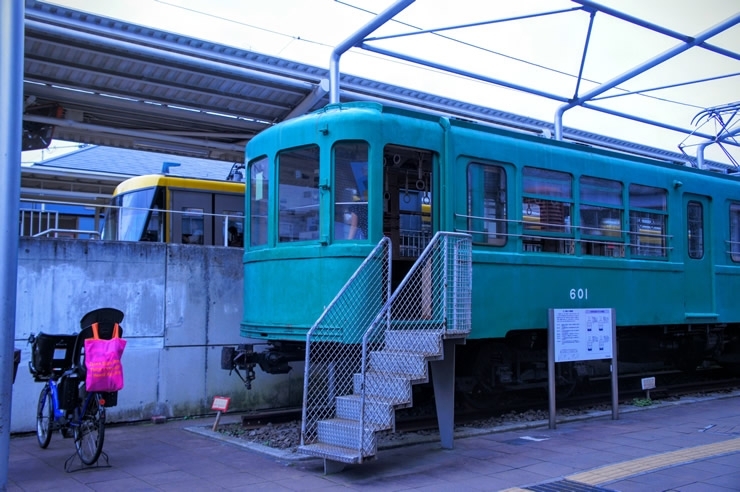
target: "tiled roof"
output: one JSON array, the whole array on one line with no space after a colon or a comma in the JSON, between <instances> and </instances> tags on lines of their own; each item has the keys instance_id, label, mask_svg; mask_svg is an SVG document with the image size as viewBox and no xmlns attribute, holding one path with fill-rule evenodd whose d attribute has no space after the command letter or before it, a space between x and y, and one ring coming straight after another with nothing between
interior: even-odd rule
<instances>
[{"instance_id":1,"label":"tiled roof","mask_svg":"<svg viewBox=\"0 0 740 492\"><path fill-rule=\"evenodd\" d=\"M215 179L225 179L234 163L166 154L132 150L101 146L90 146L83 149L37 163L30 166L30 170L53 169L70 171L82 171L100 174L108 174L138 176L148 174L159 174L163 172L163 163L176 163L180 166L169 166L170 175Z\"/></svg>"}]
</instances>

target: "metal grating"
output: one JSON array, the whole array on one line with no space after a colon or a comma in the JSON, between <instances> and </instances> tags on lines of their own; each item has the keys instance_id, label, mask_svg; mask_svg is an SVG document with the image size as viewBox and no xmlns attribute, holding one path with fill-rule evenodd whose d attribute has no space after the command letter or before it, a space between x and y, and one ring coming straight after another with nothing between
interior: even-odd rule
<instances>
[{"instance_id":1,"label":"metal grating","mask_svg":"<svg viewBox=\"0 0 740 492\"><path fill-rule=\"evenodd\" d=\"M525 487L524 490L530 490L536 492L616 492L614 490L567 480L558 480L560 481L551 482Z\"/></svg>"}]
</instances>

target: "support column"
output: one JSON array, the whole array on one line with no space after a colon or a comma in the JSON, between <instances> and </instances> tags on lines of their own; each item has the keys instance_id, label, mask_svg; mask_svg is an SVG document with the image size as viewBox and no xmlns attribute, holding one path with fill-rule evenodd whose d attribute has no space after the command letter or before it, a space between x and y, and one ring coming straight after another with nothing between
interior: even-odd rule
<instances>
[{"instance_id":1,"label":"support column","mask_svg":"<svg viewBox=\"0 0 740 492\"><path fill-rule=\"evenodd\" d=\"M442 448L447 449L453 449L454 434L455 380L455 349L457 344L465 342L459 339L443 339L443 359L430 362L440 436Z\"/></svg>"},{"instance_id":2,"label":"support column","mask_svg":"<svg viewBox=\"0 0 740 492\"><path fill-rule=\"evenodd\" d=\"M0 238L0 324L0 490L6 490L8 481L10 422L12 401L13 355L14 350L19 229L20 171L22 134L24 31L24 0L1 0L0 5L0 109L0 195Z\"/></svg>"}]
</instances>

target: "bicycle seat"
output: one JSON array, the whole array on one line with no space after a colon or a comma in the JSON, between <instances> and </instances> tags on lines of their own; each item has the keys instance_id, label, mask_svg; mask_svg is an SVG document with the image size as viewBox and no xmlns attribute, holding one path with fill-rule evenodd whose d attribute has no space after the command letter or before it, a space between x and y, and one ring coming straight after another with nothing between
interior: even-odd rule
<instances>
[{"instance_id":1,"label":"bicycle seat","mask_svg":"<svg viewBox=\"0 0 740 492\"><path fill-rule=\"evenodd\" d=\"M88 327L90 327L93 323L98 322L101 329L103 323L110 323L112 328L113 324L118 323L120 324L124 317L124 313L117 309L113 308L100 308L89 312L82 317L80 321L80 326L83 330Z\"/></svg>"}]
</instances>

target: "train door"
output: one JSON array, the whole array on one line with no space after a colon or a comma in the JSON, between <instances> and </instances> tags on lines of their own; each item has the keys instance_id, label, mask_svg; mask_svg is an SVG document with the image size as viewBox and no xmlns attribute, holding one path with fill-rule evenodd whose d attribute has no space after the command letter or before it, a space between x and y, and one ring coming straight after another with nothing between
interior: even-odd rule
<instances>
[{"instance_id":1,"label":"train door","mask_svg":"<svg viewBox=\"0 0 740 492\"><path fill-rule=\"evenodd\" d=\"M705 317L715 312L714 285L714 271L711 245L706 241L711 238L711 201L709 197L699 195L685 194L683 201L685 222L684 227L685 254L684 258L685 268L685 308L687 317Z\"/></svg>"},{"instance_id":2,"label":"train door","mask_svg":"<svg viewBox=\"0 0 740 492\"><path fill-rule=\"evenodd\" d=\"M397 285L406 274L415 260L419 257L433 236L433 211L434 197L432 192L433 186L433 153L426 150L392 145L388 145L384 150L383 233L390 238L393 248L392 254L393 264L393 285Z\"/></svg>"},{"instance_id":3,"label":"train door","mask_svg":"<svg viewBox=\"0 0 740 492\"><path fill-rule=\"evenodd\" d=\"M214 201L215 212L214 233L215 245L224 245L232 247L243 247L244 227L244 197L239 195L225 194L215 194Z\"/></svg>"},{"instance_id":4,"label":"train door","mask_svg":"<svg viewBox=\"0 0 740 492\"><path fill-rule=\"evenodd\" d=\"M212 193L208 193L177 190L170 190L171 196L171 235L170 242L175 243L207 245L213 245L213 216Z\"/></svg>"}]
</instances>

